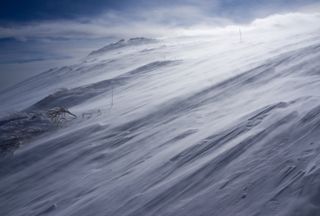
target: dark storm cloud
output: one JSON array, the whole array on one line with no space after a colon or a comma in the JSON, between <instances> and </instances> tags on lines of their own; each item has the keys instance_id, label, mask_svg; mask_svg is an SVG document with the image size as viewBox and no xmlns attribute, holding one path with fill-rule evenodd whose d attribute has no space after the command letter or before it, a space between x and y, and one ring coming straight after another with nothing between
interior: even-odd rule
<instances>
[{"instance_id":1,"label":"dark storm cloud","mask_svg":"<svg viewBox=\"0 0 320 216\"><path fill-rule=\"evenodd\" d=\"M109 10L119 11L142 10L160 6L166 6L182 4L195 4L197 1L189 0L176 0L172 1L168 0L158 0L154 1L142 0L121 0L117 1L113 0L79 0L75 1L67 0L58 1L48 0L5 0L1 2L0 13L0 20L3 22L23 22L44 20L67 19L89 18L93 16L97 16ZM201 5L201 1L199 1L197 5ZM204 2L209 2L205 0Z\"/></svg>"},{"instance_id":2,"label":"dark storm cloud","mask_svg":"<svg viewBox=\"0 0 320 216\"><path fill-rule=\"evenodd\" d=\"M317 2L320 0L234 0L152 0L121 0L117 1L113 0L76 0L78 1L64 0L57 1L51 0L2 0L0 8L0 18L1 24L47 20L74 19L95 17L107 11L122 11L124 16L128 15L127 11L136 11L137 13L154 8L161 7L171 7L188 5L204 9L208 16L221 16L238 21L244 21L252 19L259 15L256 13L261 13L260 15L266 15L280 11L288 11L307 4Z\"/></svg>"},{"instance_id":3,"label":"dark storm cloud","mask_svg":"<svg viewBox=\"0 0 320 216\"><path fill-rule=\"evenodd\" d=\"M0 20L10 22L20 22L33 21L55 19L71 19L76 18L80 16L91 16L100 13L107 8L112 8L117 9L121 7L120 1L106 0L81 0L75 1L65 0L61 1L45 0L5 0L1 2L0 13Z\"/></svg>"}]
</instances>

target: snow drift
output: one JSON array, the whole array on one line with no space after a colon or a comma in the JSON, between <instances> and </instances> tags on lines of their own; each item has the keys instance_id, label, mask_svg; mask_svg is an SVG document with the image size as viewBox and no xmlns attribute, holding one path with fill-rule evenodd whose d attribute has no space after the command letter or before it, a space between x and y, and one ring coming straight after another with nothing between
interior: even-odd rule
<instances>
[{"instance_id":1,"label":"snow drift","mask_svg":"<svg viewBox=\"0 0 320 216\"><path fill-rule=\"evenodd\" d=\"M286 216L311 216L320 215L320 99L320 38L319 15L297 15L300 26L288 21L296 16L291 14L288 19L285 15L267 18L242 28L243 40L239 41L238 28L233 27L214 31L210 34L167 38L155 40L143 38L117 42L92 53L77 64L60 68L55 68L29 79L2 93L0 99L5 102L0 108L1 115L0 128L2 140L9 140L14 135L13 143L21 142L12 156L2 158L0 164L0 215L50 215L141 216L154 215L195 216L199 215L265 216L269 215ZM80 117L58 128L54 126L39 114L55 106L64 106ZM40 128L27 133L23 131L27 126ZM27 138L19 139L24 134L28 134ZM1 142L2 146L11 144Z\"/></svg>"}]
</instances>

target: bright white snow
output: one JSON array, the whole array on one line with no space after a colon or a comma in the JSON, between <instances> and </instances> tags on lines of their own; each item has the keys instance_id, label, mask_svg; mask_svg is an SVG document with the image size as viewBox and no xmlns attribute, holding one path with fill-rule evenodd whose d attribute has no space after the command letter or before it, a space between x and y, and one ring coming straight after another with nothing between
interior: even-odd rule
<instances>
[{"instance_id":1,"label":"bright white snow","mask_svg":"<svg viewBox=\"0 0 320 216\"><path fill-rule=\"evenodd\" d=\"M93 52L76 65L52 69L23 82L1 94L0 121L1 136L4 141L12 133L20 134L24 138L21 146L10 156L0 160L0 215L13 216L31 215L88 216L178 215L243 216L294 216L320 215L320 53L320 14L291 14L275 16L256 21L251 25L241 26L242 42L239 37L239 26L195 32L181 32L185 36L161 38L154 40L141 38L115 43ZM55 106L65 106L79 117L75 120L70 121L60 128L51 127L42 113ZM8 116L15 111L17 120L8 123ZM29 127L30 131L23 131L21 127ZM38 113L41 117L32 117Z\"/></svg>"}]
</instances>

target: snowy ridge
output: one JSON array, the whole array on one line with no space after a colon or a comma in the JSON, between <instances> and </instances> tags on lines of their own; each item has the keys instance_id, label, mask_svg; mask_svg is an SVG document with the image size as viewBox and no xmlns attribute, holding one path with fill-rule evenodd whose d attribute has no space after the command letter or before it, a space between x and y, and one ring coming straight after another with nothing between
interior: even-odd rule
<instances>
[{"instance_id":1,"label":"snowy ridge","mask_svg":"<svg viewBox=\"0 0 320 216\"><path fill-rule=\"evenodd\" d=\"M154 39L139 37L135 38L131 38L127 40L123 39L120 40L114 43L112 43L98 50L94 51L89 54L89 56L92 56L100 54L119 49L124 47L141 45L145 44L154 43L157 41Z\"/></svg>"},{"instance_id":2,"label":"snowy ridge","mask_svg":"<svg viewBox=\"0 0 320 216\"><path fill-rule=\"evenodd\" d=\"M12 156L3 158L0 162L0 215L17 216L23 215L144 216L162 215L187 216L207 215L248 216L311 216L320 215L319 189L320 185L320 99L320 50L319 29L303 27L277 26L243 29L243 41L239 42L237 31L228 31L212 35L160 39L153 43L145 43L133 46L122 46L123 41L105 47L121 47L121 53L100 51L88 57L78 64L54 69L33 78L0 95L0 99L6 100L6 106L0 108L0 116L8 115L8 110L16 110L19 121L5 118L0 119L0 129L9 135L10 128L32 127L44 124L43 131L32 130ZM50 125L45 117L35 118L31 113L42 113L55 106L64 106L77 115L76 119L59 128ZM319 19L318 15L312 19Z\"/></svg>"}]
</instances>

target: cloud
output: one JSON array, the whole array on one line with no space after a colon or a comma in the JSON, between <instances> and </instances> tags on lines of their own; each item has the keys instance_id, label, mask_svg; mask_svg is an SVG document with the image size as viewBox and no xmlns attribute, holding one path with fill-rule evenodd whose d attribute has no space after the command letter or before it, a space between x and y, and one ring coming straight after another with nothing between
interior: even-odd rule
<instances>
[{"instance_id":1,"label":"cloud","mask_svg":"<svg viewBox=\"0 0 320 216\"><path fill-rule=\"evenodd\" d=\"M206 16L221 17L235 21L250 21L258 17L269 15L273 13L284 12L289 12L305 6L320 2L317 0L241 0L151 0L123 0L119 1L109 0L79 0L75 1L63 0L58 1L46 0L2 0L0 10L0 24L6 25L22 23L23 24L32 22L47 21L70 20L88 19L90 20L110 12L115 11L125 17L129 18L128 13L131 17L133 14L137 15L151 11L155 12L160 8L164 8L169 11L173 9L182 9L181 13L186 8L195 8L202 11ZM177 15L181 11L176 11ZM188 16L183 17L188 19Z\"/></svg>"},{"instance_id":2,"label":"cloud","mask_svg":"<svg viewBox=\"0 0 320 216\"><path fill-rule=\"evenodd\" d=\"M146 36L153 36L166 35L169 31L173 34L177 34L183 29L202 25L223 26L231 23L230 20L218 17L208 16L208 13L196 7L188 6L177 6L168 8L160 7L145 11L128 13L124 16L123 12L110 11L92 19L66 20L56 20L33 22L26 24L19 24L12 26L0 26L0 38L14 38L20 41L35 39L51 38L72 39L79 39L88 38L86 39L109 37L128 37L139 36L142 34Z\"/></svg>"},{"instance_id":3,"label":"cloud","mask_svg":"<svg viewBox=\"0 0 320 216\"><path fill-rule=\"evenodd\" d=\"M258 2L253 0L156 0L152 1L140 0L133 1L125 0L121 1L101 0L80 0L76 2L67 1L31 0L19 0L19 5L17 0L5 0L0 10L0 38L14 38L20 41L35 39L81 39L85 38L90 39L108 37L130 37L143 35L153 37L161 35L165 35L169 32L173 35L188 31L193 28L218 27L230 25L233 23L239 24L249 23L256 19L281 12L287 11L308 10L320 8L317 0L292 0L289 5L287 0L262 0ZM24 22L20 22L20 16L26 16Z\"/></svg>"},{"instance_id":4,"label":"cloud","mask_svg":"<svg viewBox=\"0 0 320 216\"><path fill-rule=\"evenodd\" d=\"M227 26L241 25L229 19L212 16L208 16L209 12L196 7L188 6L177 6L169 8L160 7L138 13L132 13L125 16L121 13L116 11L111 11L89 20L69 20L49 21L35 22L26 24L11 26L0 26L0 38L14 38L19 41L36 40L70 40L110 38L124 38L140 36L153 37L187 35L193 34L193 32L207 32L211 29L223 28ZM253 27L271 25L284 25L308 25L316 26L316 23L313 22L315 13L288 13L283 15L279 14L274 15L267 18L257 19L251 22ZM286 19L286 23L282 22Z\"/></svg>"},{"instance_id":5,"label":"cloud","mask_svg":"<svg viewBox=\"0 0 320 216\"><path fill-rule=\"evenodd\" d=\"M311 28L317 31L317 27L320 28L319 22L320 20L320 13L302 13L298 12L300 13L294 13L278 14L267 17L269 18L262 19L258 19L254 20L251 24L252 27L258 27L269 28L273 27L282 28L286 29L288 27L301 29L302 28Z\"/></svg>"}]
</instances>

